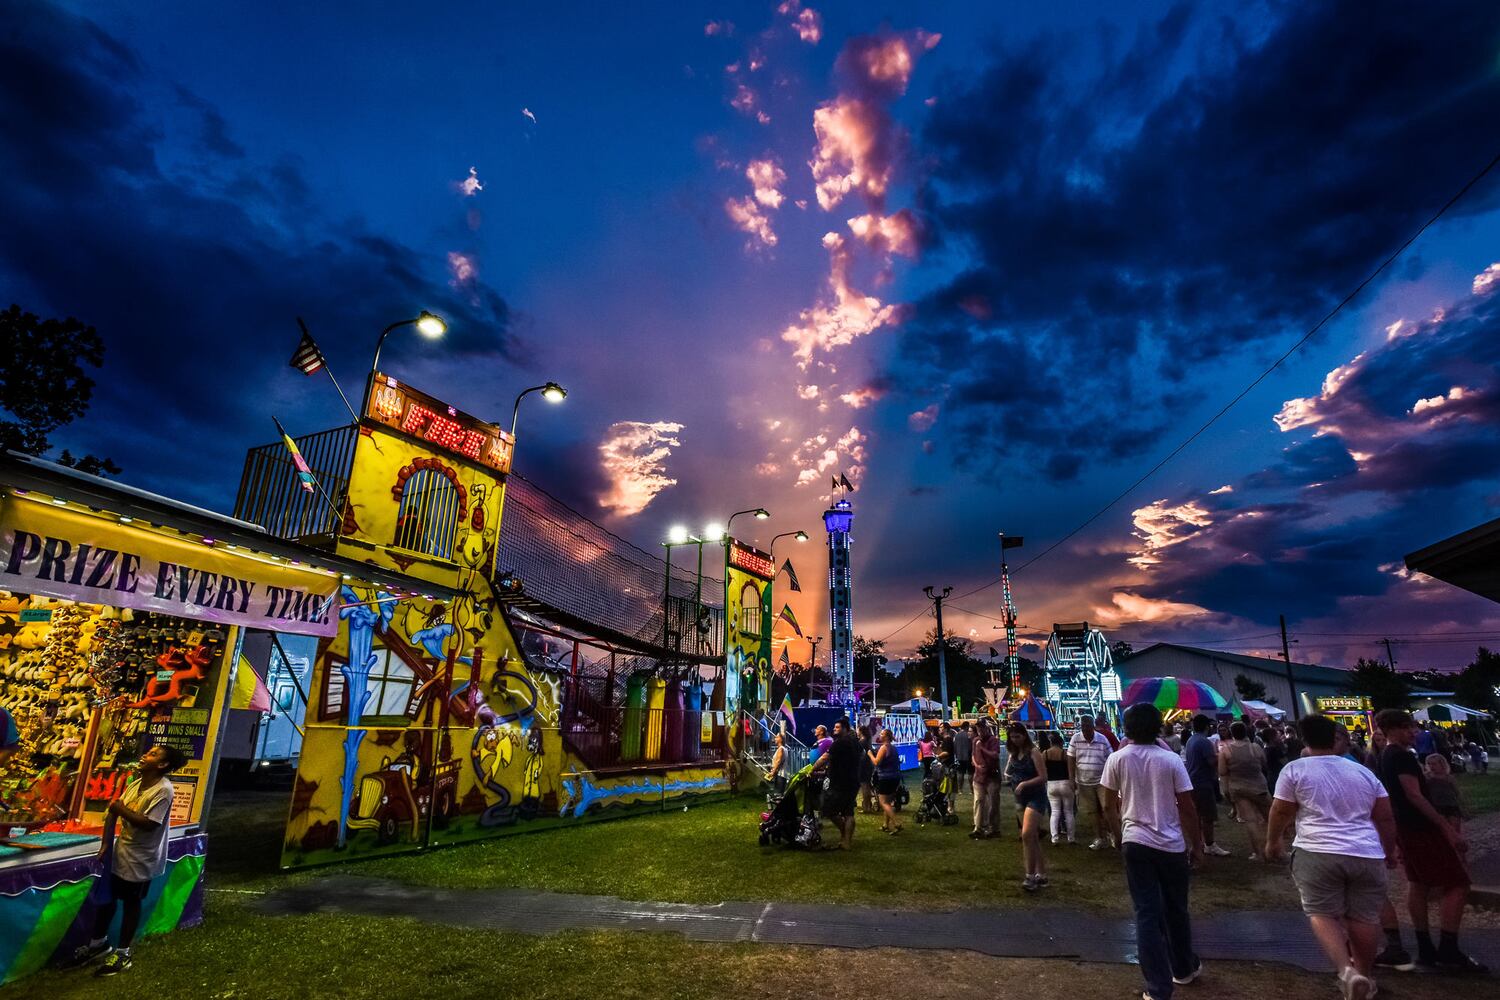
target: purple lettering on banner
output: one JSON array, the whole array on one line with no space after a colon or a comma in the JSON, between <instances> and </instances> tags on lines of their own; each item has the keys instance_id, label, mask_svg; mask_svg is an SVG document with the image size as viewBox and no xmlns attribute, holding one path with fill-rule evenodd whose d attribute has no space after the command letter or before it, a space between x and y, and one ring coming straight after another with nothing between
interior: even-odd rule
<instances>
[{"instance_id":1,"label":"purple lettering on banner","mask_svg":"<svg viewBox=\"0 0 1500 1000\"><path fill-rule=\"evenodd\" d=\"M95 558L94 565L85 585L91 588L98 588L109 589L113 584L112 572L117 554L114 550L106 549L95 549L94 554Z\"/></svg>"},{"instance_id":2,"label":"purple lettering on banner","mask_svg":"<svg viewBox=\"0 0 1500 1000\"><path fill-rule=\"evenodd\" d=\"M136 592L139 582L138 573L142 557L131 553L122 553L120 570L115 589L121 592L132 594Z\"/></svg>"},{"instance_id":3,"label":"purple lettering on banner","mask_svg":"<svg viewBox=\"0 0 1500 1000\"><path fill-rule=\"evenodd\" d=\"M256 585L253 581L241 581L241 593L238 611L241 614L246 614L249 603Z\"/></svg>"},{"instance_id":4,"label":"purple lettering on banner","mask_svg":"<svg viewBox=\"0 0 1500 1000\"><path fill-rule=\"evenodd\" d=\"M157 599L168 599L173 591L176 565L170 562L159 562L159 567L155 586L152 596Z\"/></svg>"},{"instance_id":5,"label":"purple lettering on banner","mask_svg":"<svg viewBox=\"0 0 1500 1000\"><path fill-rule=\"evenodd\" d=\"M37 558L41 551L42 541L39 535L30 532L15 530L10 556L7 563L6 572L10 574L18 574L22 565Z\"/></svg>"},{"instance_id":6,"label":"purple lettering on banner","mask_svg":"<svg viewBox=\"0 0 1500 1000\"><path fill-rule=\"evenodd\" d=\"M49 579L59 583L65 582L66 562L72 550L72 544L66 540L48 537L44 545L40 567L37 574L37 579Z\"/></svg>"},{"instance_id":7,"label":"purple lettering on banner","mask_svg":"<svg viewBox=\"0 0 1500 1000\"><path fill-rule=\"evenodd\" d=\"M79 544L72 571L68 581L72 585L78 586L82 581L83 573L87 566L89 556L92 550L90 545L86 543Z\"/></svg>"}]
</instances>

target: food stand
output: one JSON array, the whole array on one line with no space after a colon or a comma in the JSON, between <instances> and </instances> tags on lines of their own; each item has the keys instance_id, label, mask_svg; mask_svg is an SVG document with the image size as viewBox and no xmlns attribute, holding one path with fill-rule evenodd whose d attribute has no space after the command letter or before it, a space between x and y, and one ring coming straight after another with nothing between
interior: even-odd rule
<instances>
[{"instance_id":1,"label":"food stand","mask_svg":"<svg viewBox=\"0 0 1500 1000\"><path fill-rule=\"evenodd\" d=\"M1327 716L1345 725L1352 736L1361 734L1367 741L1373 729L1374 707L1368 696L1342 696L1317 697L1314 702L1317 713Z\"/></svg>"}]
</instances>

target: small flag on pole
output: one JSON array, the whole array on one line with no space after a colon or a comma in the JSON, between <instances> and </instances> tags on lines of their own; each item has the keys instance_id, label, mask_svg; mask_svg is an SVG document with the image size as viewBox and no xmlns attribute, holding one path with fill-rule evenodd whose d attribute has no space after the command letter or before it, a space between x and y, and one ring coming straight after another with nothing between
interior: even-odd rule
<instances>
[{"instance_id":1,"label":"small flag on pole","mask_svg":"<svg viewBox=\"0 0 1500 1000\"><path fill-rule=\"evenodd\" d=\"M291 457L297 472L300 487L307 493L314 493L316 489L315 480L312 472L293 439L273 415L273 420Z\"/></svg>"},{"instance_id":2,"label":"small flag on pole","mask_svg":"<svg viewBox=\"0 0 1500 1000\"><path fill-rule=\"evenodd\" d=\"M290 366L298 369L305 375L312 375L325 366L325 360L320 350L308 331L304 327L301 338L289 362Z\"/></svg>"},{"instance_id":3,"label":"small flag on pole","mask_svg":"<svg viewBox=\"0 0 1500 1000\"><path fill-rule=\"evenodd\" d=\"M784 672L790 672L790 664L788 650L784 647L782 651L779 663Z\"/></svg>"},{"instance_id":4,"label":"small flag on pole","mask_svg":"<svg viewBox=\"0 0 1500 1000\"><path fill-rule=\"evenodd\" d=\"M1023 536L1004 536L1002 540L1002 550L1021 547L1023 544Z\"/></svg>"},{"instance_id":5,"label":"small flag on pole","mask_svg":"<svg viewBox=\"0 0 1500 1000\"><path fill-rule=\"evenodd\" d=\"M778 709L778 714L785 718L788 722L793 734L797 732L795 714L788 694L784 694L783 700Z\"/></svg>"},{"instance_id":6,"label":"small flag on pole","mask_svg":"<svg viewBox=\"0 0 1500 1000\"><path fill-rule=\"evenodd\" d=\"M989 656L992 658L997 658L1000 654L992 645L989 649Z\"/></svg>"},{"instance_id":7,"label":"small flag on pole","mask_svg":"<svg viewBox=\"0 0 1500 1000\"><path fill-rule=\"evenodd\" d=\"M784 606L778 617L790 625L798 636L802 638L803 634L793 612L789 605Z\"/></svg>"},{"instance_id":8,"label":"small flag on pole","mask_svg":"<svg viewBox=\"0 0 1500 1000\"><path fill-rule=\"evenodd\" d=\"M839 481L837 476L831 476L831 486L833 490L839 490Z\"/></svg>"},{"instance_id":9,"label":"small flag on pole","mask_svg":"<svg viewBox=\"0 0 1500 1000\"><path fill-rule=\"evenodd\" d=\"M790 589L795 592L801 592L800 584L789 557L784 562L782 571L786 573L789 579Z\"/></svg>"},{"instance_id":10,"label":"small flag on pole","mask_svg":"<svg viewBox=\"0 0 1500 1000\"><path fill-rule=\"evenodd\" d=\"M845 475L841 473L838 478L838 485L848 492L854 492L854 488Z\"/></svg>"}]
</instances>

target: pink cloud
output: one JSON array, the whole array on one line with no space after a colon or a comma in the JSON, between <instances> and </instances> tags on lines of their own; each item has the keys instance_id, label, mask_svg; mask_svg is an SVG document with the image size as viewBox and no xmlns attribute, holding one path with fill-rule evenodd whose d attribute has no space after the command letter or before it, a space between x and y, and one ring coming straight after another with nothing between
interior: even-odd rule
<instances>
[{"instance_id":1,"label":"pink cloud","mask_svg":"<svg viewBox=\"0 0 1500 1000\"><path fill-rule=\"evenodd\" d=\"M477 263L474 257L457 251L450 251L447 255L447 262L450 274L450 285L455 288L469 291L478 279L478 272Z\"/></svg>"},{"instance_id":2,"label":"pink cloud","mask_svg":"<svg viewBox=\"0 0 1500 1000\"><path fill-rule=\"evenodd\" d=\"M847 405L854 409L861 409L883 397L886 393L884 389L871 386L865 386L840 395L839 399Z\"/></svg>"},{"instance_id":3,"label":"pink cloud","mask_svg":"<svg viewBox=\"0 0 1500 1000\"><path fill-rule=\"evenodd\" d=\"M467 177L460 181L451 182L453 189L465 197L471 197L483 190L483 185L477 177L477 169L471 166Z\"/></svg>"},{"instance_id":4,"label":"pink cloud","mask_svg":"<svg viewBox=\"0 0 1500 1000\"><path fill-rule=\"evenodd\" d=\"M888 324L899 321L903 312L898 306L882 303L878 297L865 295L852 286L850 276L852 258L846 241L836 233L827 233L823 243L830 253L829 294L818 304L800 313L799 321L782 332L782 340L795 346L794 354L805 371L815 353L846 345Z\"/></svg>"},{"instance_id":5,"label":"pink cloud","mask_svg":"<svg viewBox=\"0 0 1500 1000\"><path fill-rule=\"evenodd\" d=\"M908 425L913 431L922 432L927 430L934 426L938 417L940 408L939 404L934 403L923 409L910 414L908 418Z\"/></svg>"},{"instance_id":6,"label":"pink cloud","mask_svg":"<svg viewBox=\"0 0 1500 1000\"><path fill-rule=\"evenodd\" d=\"M891 121L887 111L867 101L842 95L816 109L814 113L814 130L817 141L811 166L819 205L825 210L833 210L850 192L857 192L873 203L882 204L893 173L891 150Z\"/></svg>"},{"instance_id":7,"label":"pink cloud","mask_svg":"<svg viewBox=\"0 0 1500 1000\"><path fill-rule=\"evenodd\" d=\"M607 489L596 498L599 505L615 516L630 517L642 512L661 491L677 483L666 475L666 460L680 443L676 435L684 427L680 423L665 421L649 422L623 421L612 424L598 448L601 468L608 482Z\"/></svg>"},{"instance_id":8,"label":"pink cloud","mask_svg":"<svg viewBox=\"0 0 1500 1000\"><path fill-rule=\"evenodd\" d=\"M769 157L751 161L746 169L745 174L752 186L755 199L763 206L773 209L779 208L785 199L779 188L786 180L786 174L774 158Z\"/></svg>"},{"instance_id":9,"label":"pink cloud","mask_svg":"<svg viewBox=\"0 0 1500 1000\"><path fill-rule=\"evenodd\" d=\"M801 486L822 482L826 474L842 471L857 488L865 468L869 436L855 425L836 439L830 439L831 431L826 429L805 440L793 453L792 464L799 467L796 485Z\"/></svg>"},{"instance_id":10,"label":"pink cloud","mask_svg":"<svg viewBox=\"0 0 1500 1000\"><path fill-rule=\"evenodd\" d=\"M1486 293L1494 289L1500 282L1500 261L1490 265L1473 279L1472 288L1473 294L1477 295Z\"/></svg>"},{"instance_id":11,"label":"pink cloud","mask_svg":"<svg viewBox=\"0 0 1500 1000\"><path fill-rule=\"evenodd\" d=\"M810 400L818 398L820 391L819 385L799 385L797 388L799 398L806 400Z\"/></svg>"},{"instance_id":12,"label":"pink cloud","mask_svg":"<svg viewBox=\"0 0 1500 1000\"><path fill-rule=\"evenodd\" d=\"M1161 551L1191 538L1214 523L1213 514L1194 499L1175 505L1163 498L1132 512L1135 536L1139 541L1139 549L1127 561L1141 569L1159 563Z\"/></svg>"},{"instance_id":13,"label":"pink cloud","mask_svg":"<svg viewBox=\"0 0 1500 1000\"><path fill-rule=\"evenodd\" d=\"M898 255L910 258L916 256L921 238L921 228L916 216L908 209L903 209L889 216L867 214L850 219L848 224L853 235L873 250L888 255Z\"/></svg>"},{"instance_id":14,"label":"pink cloud","mask_svg":"<svg viewBox=\"0 0 1500 1000\"><path fill-rule=\"evenodd\" d=\"M734 35L735 27L732 21L710 21L706 23L703 30L705 36L710 37L722 36L726 37Z\"/></svg>"},{"instance_id":15,"label":"pink cloud","mask_svg":"<svg viewBox=\"0 0 1500 1000\"><path fill-rule=\"evenodd\" d=\"M768 219L755 199L748 196L741 199L729 198L724 201L725 212L740 230L748 234L761 246L769 247L777 245L778 239ZM755 248L757 244L752 242L750 247Z\"/></svg>"}]
</instances>

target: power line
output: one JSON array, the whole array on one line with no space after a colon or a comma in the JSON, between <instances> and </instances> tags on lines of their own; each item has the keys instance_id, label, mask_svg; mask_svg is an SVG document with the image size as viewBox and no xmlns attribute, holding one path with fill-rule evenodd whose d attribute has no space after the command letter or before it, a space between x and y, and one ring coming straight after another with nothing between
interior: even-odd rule
<instances>
[{"instance_id":1,"label":"power line","mask_svg":"<svg viewBox=\"0 0 1500 1000\"><path fill-rule=\"evenodd\" d=\"M1062 537L1013 571L1019 573L1042 559L1075 536L1123 500L1197 439L1323 328L1451 208L1459 201L1500 162L1500 154L1496 154L1482 170L1473 177L1432 216L1349 293L1327 314L1274 362L1187 438L1119 494ZM1000 583L998 579L956 597L964 599Z\"/></svg>"}]
</instances>

